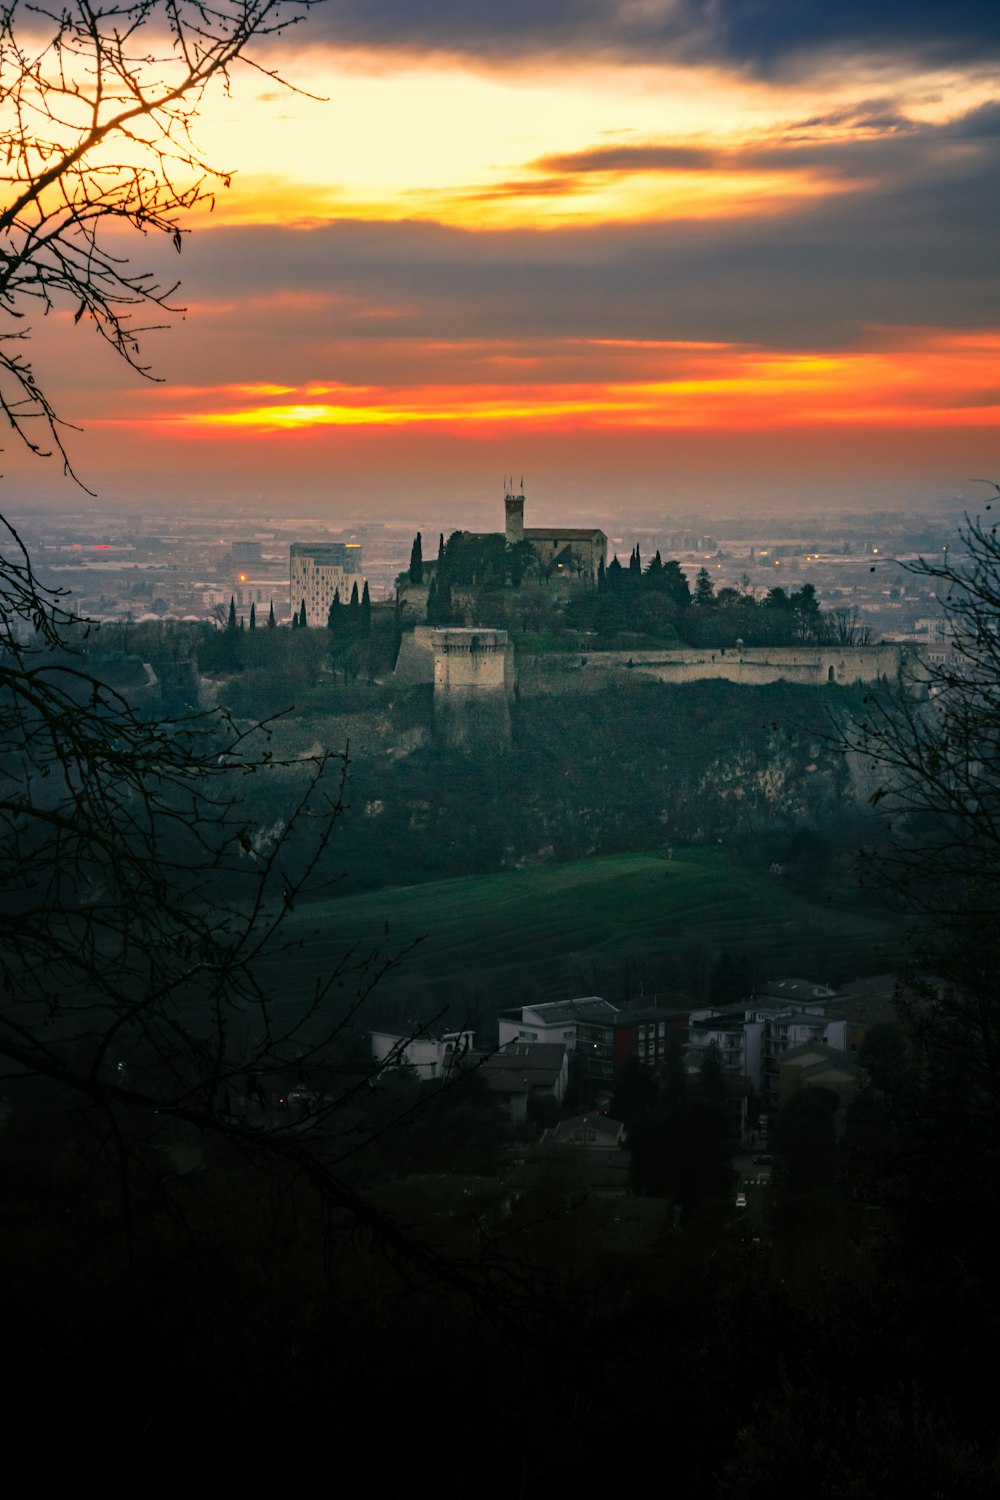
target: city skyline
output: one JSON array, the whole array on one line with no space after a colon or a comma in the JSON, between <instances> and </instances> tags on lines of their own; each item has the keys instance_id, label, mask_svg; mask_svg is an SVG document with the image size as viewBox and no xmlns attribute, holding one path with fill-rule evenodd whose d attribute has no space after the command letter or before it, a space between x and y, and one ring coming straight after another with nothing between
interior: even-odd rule
<instances>
[{"instance_id":1,"label":"city skyline","mask_svg":"<svg viewBox=\"0 0 1000 1500\"><path fill-rule=\"evenodd\" d=\"M525 473L533 512L551 520L599 511L603 491L641 511L928 504L956 493L981 498L969 477L997 470L996 162L1000 123L994 64L1000 27L987 6L844 6L823 17L771 2L745 20L745 6L660 5L572 4L548 9L359 6L336 0L262 57L304 92L283 93L259 72L238 72L229 99L206 100L197 138L208 160L236 174L213 208L193 214L180 260L166 241L120 240L136 264L181 277L182 318L142 339L142 352L163 384L141 382L66 308L35 326L36 361L63 417L85 429L67 438L82 479L107 502L154 507L178 498L290 508L320 505L330 518L408 514L438 495L443 509L493 509L505 472ZM55 466L25 459L6 445L7 493L66 505L73 491Z\"/></svg>"}]
</instances>

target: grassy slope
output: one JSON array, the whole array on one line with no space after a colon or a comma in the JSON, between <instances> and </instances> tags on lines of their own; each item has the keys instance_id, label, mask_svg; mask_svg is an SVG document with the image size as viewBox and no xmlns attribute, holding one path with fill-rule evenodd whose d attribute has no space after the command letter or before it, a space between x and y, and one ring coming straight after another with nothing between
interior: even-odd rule
<instances>
[{"instance_id":1,"label":"grassy slope","mask_svg":"<svg viewBox=\"0 0 1000 1500\"><path fill-rule=\"evenodd\" d=\"M610 975L619 975L626 959L655 979L674 959L675 982L696 966L692 955L724 952L760 955L767 973L804 973L818 979L842 979L887 965L898 950L900 934L889 918L823 896L809 897L777 879L742 869L722 850L697 849L668 860L656 855L620 855L532 869L400 887L307 905L290 915L288 935L303 945L280 965L282 992L301 995L350 942L396 950L418 941L398 972L386 978L372 1004L377 1013L405 998L414 1014L425 1008L412 1002L421 994L432 1007L434 994L459 1004L478 995L477 1009L487 1015L529 993L538 998L561 998L608 986Z\"/></svg>"}]
</instances>

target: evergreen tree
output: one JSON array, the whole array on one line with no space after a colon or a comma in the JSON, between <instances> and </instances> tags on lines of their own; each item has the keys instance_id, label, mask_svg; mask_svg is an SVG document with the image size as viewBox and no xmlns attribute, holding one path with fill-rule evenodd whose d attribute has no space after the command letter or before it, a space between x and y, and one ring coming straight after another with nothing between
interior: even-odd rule
<instances>
[{"instance_id":1,"label":"evergreen tree","mask_svg":"<svg viewBox=\"0 0 1000 1500\"><path fill-rule=\"evenodd\" d=\"M397 592L395 603L393 619L393 633L392 664L394 669L400 651L402 639L402 610L401 601Z\"/></svg>"},{"instance_id":2,"label":"evergreen tree","mask_svg":"<svg viewBox=\"0 0 1000 1500\"><path fill-rule=\"evenodd\" d=\"M694 603L701 606L707 606L714 603L714 586L707 569L703 566L699 571L697 575L694 596Z\"/></svg>"},{"instance_id":3,"label":"evergreen tree","mask_svg":"<svg viewBox=\"0 0 1000 1500\"><path fill-rule=\"evenodd\" d=\"M299 617L299 628L307 628L307 613L305 600L303 599L301 603L301 607Z\"/></svg>"},{"instance_id":4,"label":"evergreen tree","mask_svg":"<svg viewBox=\"0 0 1000 1500\"><path fill-rule=\"evenodd\" d=\"M412 583L420 586L423 582L422 537L418 530L412 546L409 568L409 578Z\"/></svg>"},{"instance_id":5,"label":"evergreen tree","mask_svg":"<svg viewBox=\"0 0 1000 1500\"><path fill-rule=\"evenodd\" d=\"M246 626L245 618L241 613L239 620L239 629L241 633L245 632Z\"/></svg>"},{"instance_id":6,"label":"evergreen tree","mask_svg":"<svg viewBox=\"0 0 1000 1500\"><path fill-rule=\"evenodd\" d=\"M649 586L659 587L662 581L663 567L662 558L658 549L647 566L644 578Z\"/></svg>"},{"instance_id":7,"label":"evergreen tree","mask_svg":"<svg viewBox=\"0 0 1000 1500\"><path fill-rule=\"evenodd\" d=\"M348 634L353 638L359 634L360 626L360 602L358 589L356 581L353 586L349 603L347 607L346 625Z\"/></svg>"},{"instance_id":8,"label":"evergreen tree","mask_svg":"<svg viewBox=\"0 0 1000 1500\"><path fill-rule=\"evenodd\" d=\"M440 577L445 561L445 544L443 532L439 534L439 544L437 562L438 573Z\"/></svg>"},{"instance_id":9,"label":"evergreen tree","mask_svg":"<svg viewBox=\"0 0 1000 1500\"><path fill-rule=\"evenodd\" d=\"M227 629L235 631L238 627L238 623L234 596L231 597L229 612L227 623Z\"/></svg>"},{"instance_id":10,"label":"evergreen tree","mask_svg":"<svg viewBox=\"0 0 1000 1500\"><path fill-rule=\"evenodd\" d=\"M341 630L343 609L338 586L335 590L328 613L327 628L331 633L339 634Z\"/></svg>"},{"instance_id":11,"label":"evergreen tree","mask_svg":"<svg viewBox=\"0 0 1000 1500\"><path fill-rule=\"evenodd\" d=\"M599 561L597 576L597 586L599 592L603 592L606 585L606 570L604 557L602 556Z\"/></svg>"},{"instance_id":12,"label":"evergreen tree","mask_svg":"<svg viewBox=\"0 0 1000 1500\"><path fill-rule=\"evenodd\" d=\"M369 638L371 634L371 603L367 578L364 583L360 606L360 633L363 638Z\"/></svg>"},{"instance_id":13,"label":"evergreen tree","mask_svg":"<svg viewBox=\"0 0 1000 1500\"><path fill-rule=\"evenodd\" d=\"M429 588L426 610L426 620L429 625L437 624L437 583L436 576L432 575Z\"/></svg>"},{"instance_id":14,"label":"evergreen tree","mask_svg":"<svg viewBox=\"0 0 1000 1500\"><path fill-rule=\"evenodd\" d=\"M814 584L806 582L790 596L790 604L798 619L798 628L801 635L808 639L815 637L821 624L821 611Z\"/></svg>"},{"instance_id":15,"label":"evergreen tree","mask_svg":"<svg viewBox=\"0 0 1000 1500\"><path fill-rule=\"evenodd\" d=\"M690 587L685 574L676 560L671 560L663 565L662 584L663 590L674 603L681 607L685 607L691 603Z\"/></svg>"},{"instance_id":16,"label":"evergreen tree","mask_svg":"<svg viewBox=\"0 0 1000 1500\"><path fill-rule=\"evenodd\" d=\"M606 588L612 591L618 589L621 585L624 570L616 554L614 554L612 561L608 566L605 577Z\"/></svg>"},{"instance_id":17,"label":"evergreen tree","mask_svg":"<svg viewBox=\"0 0 1000 1500\"><path fill-rule=\"evenodd\" d=\"M630 574L641 574L642 569L639 548L637 544L630 555L629 570Z\"/></svg>"},{"instance_id":18,"label":"evergreen tree","mask_svg":"<svg viewBox=\"0 0 1000 1500\"><path fill-rule=\"evenodd\" d=\"M272 629L276 628L276 620L272 597L270 604L269 613L267 623L267 628Z\"/></svg>"},{"instance_id":19,"label":"evergreen tree","mask_svg":"<svg viewBox=\"0 0 1000 1500\"><path fill-rule=\"evenodd\" d=\"M249 621L249 629L253 632L256 628L256 617L255 604L252 600L251 605Z\"/></svg>"},{"instance_id":20,"label":"evergreen tree","mask_svg":"<svg viewBox=\"0 0 1000 1500\"><path fill-rule=\"evenodd\" d=\"M298 611L294 611L292 618L292 629L296 631L299 627L299 616Z\"/></svg>"}]
</instances>

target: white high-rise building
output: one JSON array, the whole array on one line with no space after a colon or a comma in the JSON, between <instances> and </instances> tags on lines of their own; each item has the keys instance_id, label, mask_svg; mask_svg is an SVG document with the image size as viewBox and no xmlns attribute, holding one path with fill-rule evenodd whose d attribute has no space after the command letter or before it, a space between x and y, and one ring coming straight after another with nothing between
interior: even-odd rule
<instances>
[{"instance_id":1,"label":"white high-rise building","mask_svg":"<svg viewBox=\"0 0 1000 1500\"><path fill-rule=\"evenodd\" d=\"M295 542L290 546L290 606L294 615L305 602L307 623L312 626L325 625L335 593L339 589L341 603L348 605L353 588L357 584L359 599L363 592L365 580L362 570L362 552L360 543L327 542L321 543Z\"/></svg>"}]
</instances>

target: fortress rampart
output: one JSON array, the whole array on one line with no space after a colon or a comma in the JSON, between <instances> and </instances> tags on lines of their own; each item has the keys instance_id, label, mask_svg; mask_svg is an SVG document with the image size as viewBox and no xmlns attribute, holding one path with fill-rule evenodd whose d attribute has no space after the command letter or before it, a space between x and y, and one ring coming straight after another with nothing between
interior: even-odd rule
<instances>
[{"instance_id":1,"label":"fortress rampart","mask_svg":"<svg viewBox=\"0 0 1000 1500\"><path fill-rule=\"evenodd\" d=\"M919 696L927 652L921 645L888 643L870 646L808 646L699 649L686 647L656 650L567 652L513 657L506 631L471 628L436 628L422 626L404 636L395 673L404 683L434 683L436 733L448 743L457 744L483 739L473 720L493 714L505 744L509 741L509 699L516 684L519 697L539 697L607 691L626 678L682 684L716 679L751 686L785 681L810 686L869 684L882 680L902 683ZM486 708L491 696L498 701L492 710Z\"/></svg>"},{"instance_id":2,"label":"fortress rampart","mask_svg":"<svg viewBox=\"0 0 1000 1500\"><path fill-rule=\"evenodd\" d=\"M507 631L494 629L442 627L430 630L430 644L433 654L435 736L451 748L502 747L510 744L511 732L509 701L513 688L512 661Z\"/></svg>"},{"instance_id":3,"label":"fortress rampart","mask_svg":"<svg viewBox=\"0 0 1000 1500\"><path fill-rule=\"evenodd\" d=\"M681 684L709 680L723 680L746 685L760 685L782 681L818 686L834 683L843 686L887 680L909 680L919 686L924 655L922 647L887 643L868 647L816 646L697 649L685 647L655 651L584 651L518 659L516 667L519 694L536 695L566 691L601 691L610 679L626 674L642 679Z\"/></svg>"}]
</instances>

